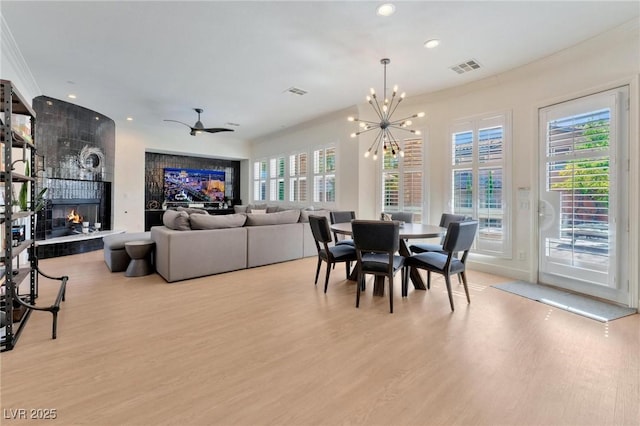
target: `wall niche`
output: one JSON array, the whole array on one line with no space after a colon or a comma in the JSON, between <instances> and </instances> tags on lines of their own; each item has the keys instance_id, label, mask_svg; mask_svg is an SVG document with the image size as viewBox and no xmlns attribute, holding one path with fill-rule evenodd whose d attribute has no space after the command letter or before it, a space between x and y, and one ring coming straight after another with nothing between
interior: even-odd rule
<instances>
[{"instance_id":1,"label":"wall niche","mask_svg":"<svg viewBox=\"0 0 640 426\"><path fill-rule=\"evenodd\" d=\"M211 158L187 156L183 156L172 154L145 152L145 210L152 210L160 209L164 200L164 168L198 169L222 171L225 172L225 195L233 205L240 204L240 161Z\"/></svg>"}]
</instances>

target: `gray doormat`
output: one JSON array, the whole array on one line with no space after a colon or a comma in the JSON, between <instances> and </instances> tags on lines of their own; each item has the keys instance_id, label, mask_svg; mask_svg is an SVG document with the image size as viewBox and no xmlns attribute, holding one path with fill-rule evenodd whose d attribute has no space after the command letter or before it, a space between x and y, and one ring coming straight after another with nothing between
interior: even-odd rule
<instances>
[{"instance_id":1,"label":"gray doormat","mask_svg":"<svg viewBox=\"0 0 640 426\"><path fill-rule=\"evenodd\" d=\"M611 321L626 316L637 313L636 309L624 307L592 299L588 297L575 294L542 285L519 281L500 284L491 286L492 287L552 306L596 320L603 322Z\"/></svg>"}]
</instances>

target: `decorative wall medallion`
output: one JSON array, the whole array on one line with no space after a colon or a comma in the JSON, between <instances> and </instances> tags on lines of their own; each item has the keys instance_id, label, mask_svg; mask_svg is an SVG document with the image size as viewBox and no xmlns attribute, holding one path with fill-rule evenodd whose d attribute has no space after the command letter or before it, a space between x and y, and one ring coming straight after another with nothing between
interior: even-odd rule
<instances>
[{"instance_id":1,"label":"decorative wall medallion","mask_svg":"<svg viewBox=\"0 0 640 426\"><path fill-rule=\"evenodd\" d=\"M88 172L96 173L101 171L102 166L104 162L104 155L100 148L92 147L85 145L82 149L78 157L78 163L80 168Z\"/></svg>"}]
</instances>

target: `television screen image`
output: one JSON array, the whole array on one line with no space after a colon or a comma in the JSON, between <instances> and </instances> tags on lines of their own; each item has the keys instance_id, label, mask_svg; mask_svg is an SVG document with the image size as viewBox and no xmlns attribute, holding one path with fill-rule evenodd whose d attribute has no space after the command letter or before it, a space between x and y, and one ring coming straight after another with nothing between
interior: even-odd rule
<instances>
[{"instance_id":1,"label":"television screen image","mask_svg":"<svg viewBox=\"0 0 640 426\"><path fill-rule=\"evenodd\" d=\"M164 191L165 201L170 202L182 202L186 203L195 202L213 202L224 201L225 191L225 171L191 169L171 168L164 168Z\"/></svg>"}]
</instances>

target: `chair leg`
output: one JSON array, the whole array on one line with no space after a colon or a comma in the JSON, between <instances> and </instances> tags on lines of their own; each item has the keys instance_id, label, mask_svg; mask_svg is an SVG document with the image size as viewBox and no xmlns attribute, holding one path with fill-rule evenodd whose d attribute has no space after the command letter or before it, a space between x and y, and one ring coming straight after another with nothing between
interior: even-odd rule
<instances>
[{"instance_id":1,"label":"chair leg","mask_svg":"<svg viewBox=\"0 0 640 426\"><path fill-rule=\"evenodd\" d=\"M348 281L350 274L351 267L351 263L350 261L346 261L348 262L345 262L346 266L346 278Z\"/></svg>"},{"instance_id":2,"label":"chair leg","mask_svg":"<svg viewBox=\"0 0 640 426\"><path fill-rule=\"evenodd\" d=\"M429 271L427 271L427 290L431 289L430 288L431 272Z\"/></svg>"},{"instance_id":3,"label":"chair leg","mask_svg":"<svg viewBox=\"0 0 640 426\"><path fill-rule=\"evenodd\" d=\"M466 276L465 272L463 272L459 274L459 278L462 277L462 279L466 295L468 303L470 303L470 299Z\"/></svg>"},{"instance_id":4,"label":"chair leg","mask_svg":"<svg viewBox=\"0 0 640 426\"><path fill-rule=\"evenodd\" d=\"M390 313L393 313L393 289L394 279L392 274L389 278L389 293L390 309Z\"/></svg>"},{"instance_id":5,"label":"chair leg","mask_svg":"<svg viewBox=\"0 0 640 426\"><path fill-rule=\"evenodd\" d=\"M357 287L356 304L356 308L360 307L359 306L360 296L362 285L361 281L363 280L364 276L364 274L358 274L357 281Z\"/></svg>"},{"instance_id":6,"label":"chair leg","mask_svg":"<svg viewBox=\"0 0 640 426\"><path fill-rule=\"evenodd\" d=\"M328 292L327 291L330 274L332 268L330 267L336 264L334 262L333 265L332 265L328 263L327 266L326 271L326 275L324 289L324 293Z\"/></svg>"},{"instance_id":7,"label":"chair leg","mask_svg":"<svg viewBox=\"0 0 640 426\"><path fill-rule=\"evenodd\" d=\"M315 278L315 280L314 284L317 284L318 279L321 265L322 261L321 258L318 258L317 268Z\"/></svg>"},{"instance_id":8,"label":"chair leg","mask_svg":"<svg viewBox=\"0 0 640 426\"><path fill-rule=\"evenodd\" d=\"M407 268L406 266L402 268L401 273L401 277L402 281L401 284L401 289L402 297L406 297L408 292L407 289L407 282L406 277L408 273L408 266Z\"/></svg>"},{"instance_id":9,"label":"chair leg","mask_svg":"<svg viewBox=\"0 0 640 426\"><path fill-rule=\"evenodd\" d=\"M450 280L450 276L445 274L445 276L444 274L447 289L450 303L451 309L453 312L454 310L454 304L452 294L451 284Z\"/></svg>"}]
</instances>

